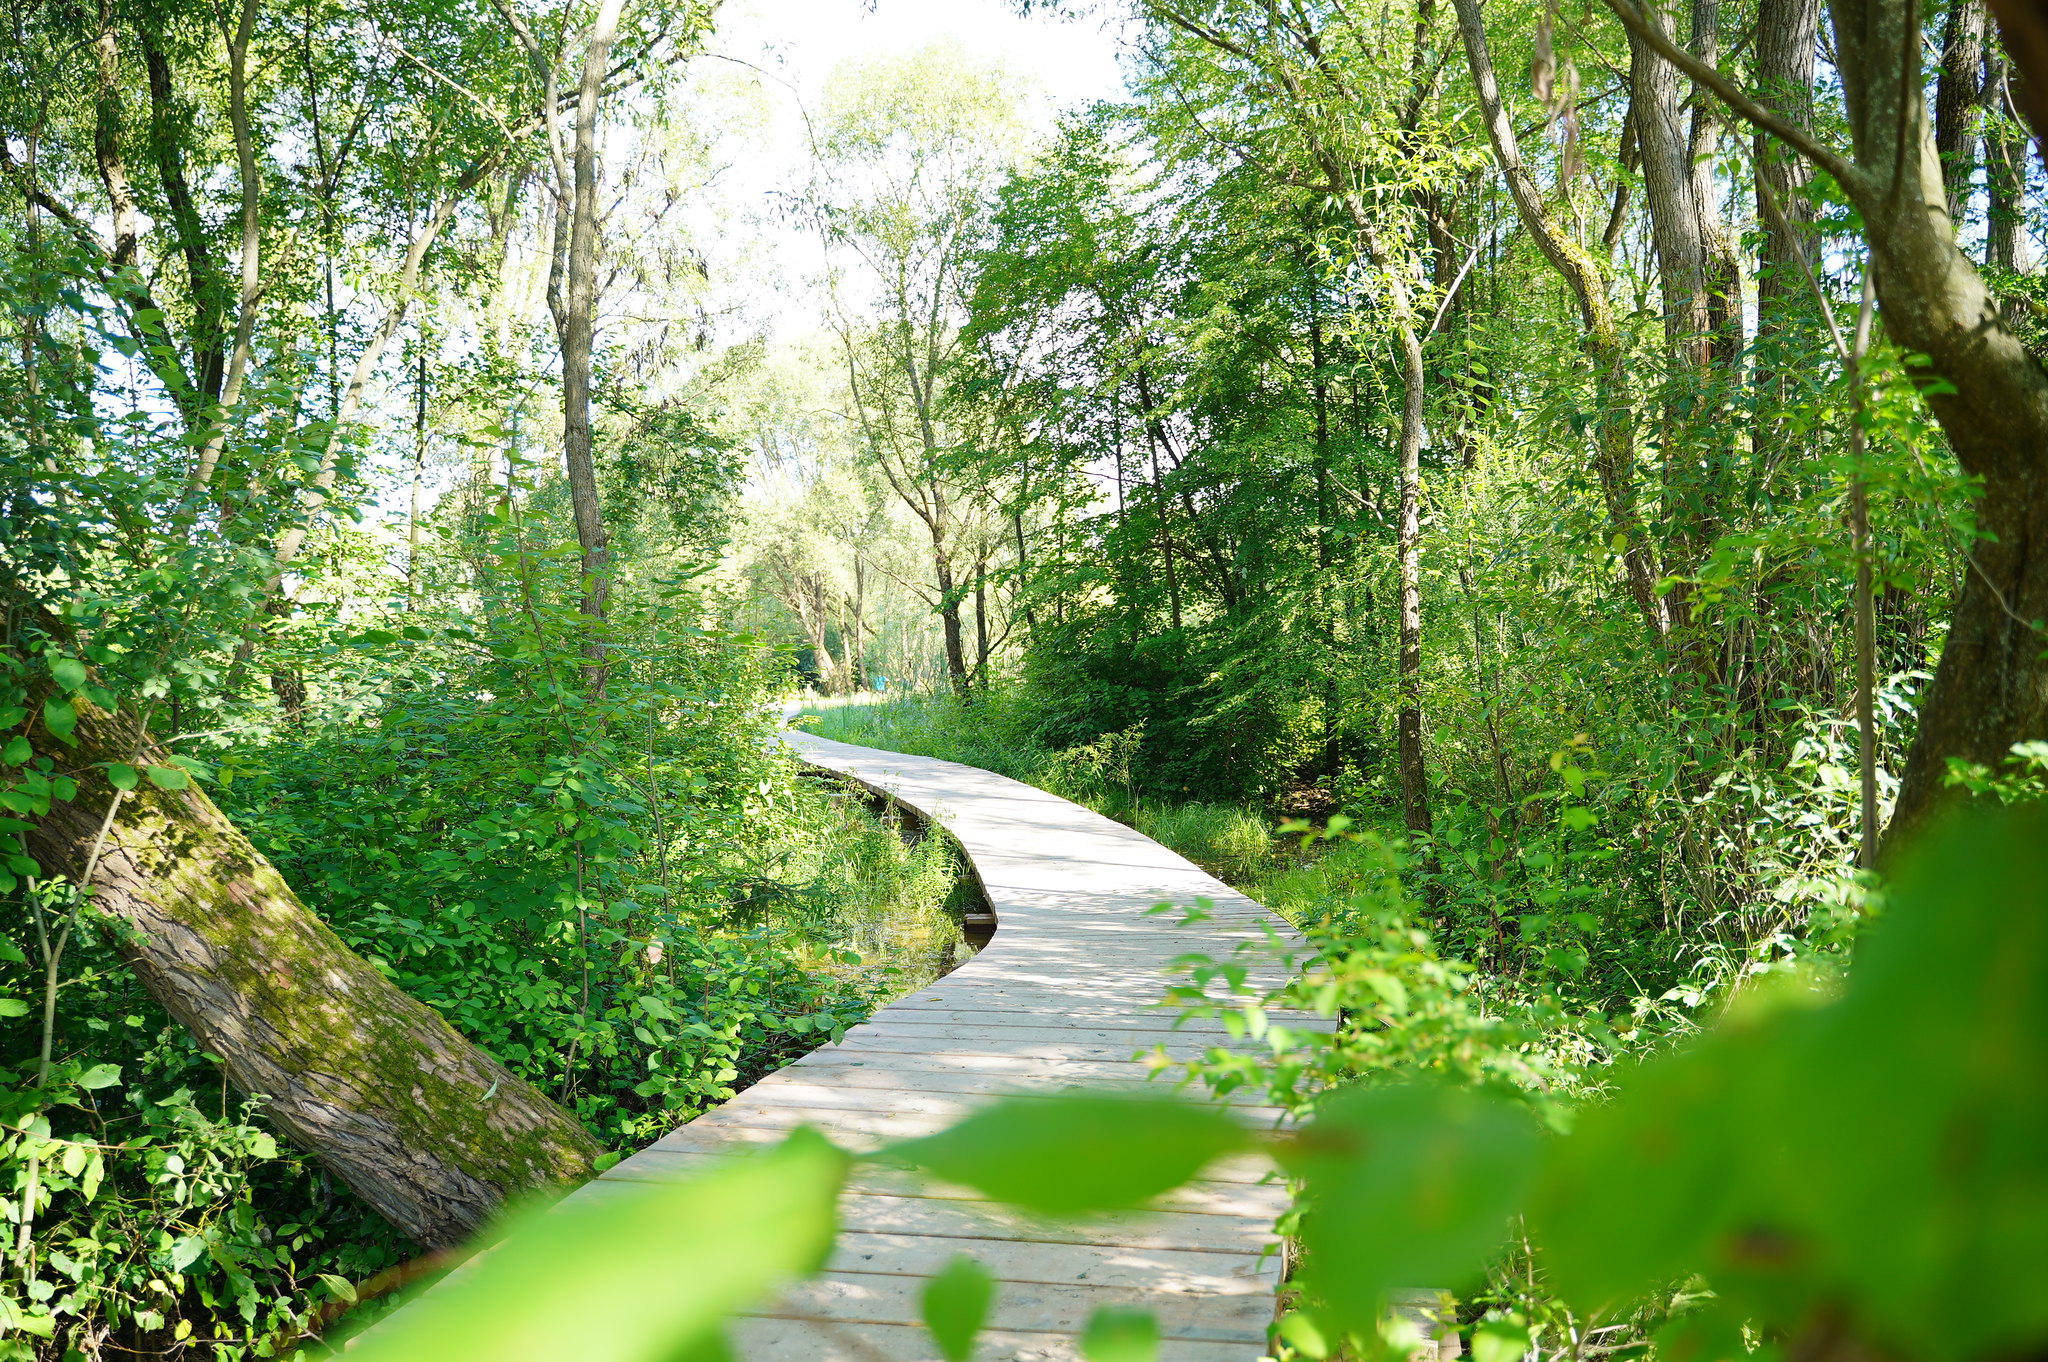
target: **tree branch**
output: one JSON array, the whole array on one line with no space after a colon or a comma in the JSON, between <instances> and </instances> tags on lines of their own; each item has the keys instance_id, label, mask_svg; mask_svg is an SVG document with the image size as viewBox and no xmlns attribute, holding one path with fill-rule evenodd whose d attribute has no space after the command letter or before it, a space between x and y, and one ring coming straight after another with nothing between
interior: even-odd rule
<instances>
[{"instance_id":1,"label":"tree branch","mask_svg":"<svg viewBox=\"0 0 2048 1362\"><path fill-rule=\"evenodd\" d=\"M1848 192L1866 192L1870 187L1869 177L1853 162L1830 149L1809 132L1775 114L1716 69L1681 48L1643 15L1634 0L1603 0L1630 31L1697 84L1710 91L1737 116L1787 145L1836 179Z\"/></svg>"}]
</instances>

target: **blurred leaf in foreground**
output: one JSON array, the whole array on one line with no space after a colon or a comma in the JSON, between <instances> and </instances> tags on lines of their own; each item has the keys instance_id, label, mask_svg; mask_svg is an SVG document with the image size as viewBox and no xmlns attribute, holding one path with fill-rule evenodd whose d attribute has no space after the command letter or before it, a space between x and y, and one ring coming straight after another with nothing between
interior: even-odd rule
<instances>
[{"instance_id":1,"label":"blurred leaf in foreground","mask_svg":"<svg viewBox=\"0 0 2048 1362\"><path fill-rule=\"evenodd\" d=\"M1847 1307L1865 1341L1882 1353L1940 1361L2022 1354L2048 1337L2048 808L2036 805L1954 823L1932 836L1899 870L1885 918L1868 929L1841 1001L1726 1026L1699 1046L1631 1074L1614 1104L1588 1114L1574 1137L1557 1144L1533 1216L1558 1288L1587 1309L1650 1288L1680 1269L1705 1271L1727 1310L1760 1326L1795 1327L1819 1301Z\"/></svg>"},{"instance_id":2,"label":"blurred leaf in foreground","mask_svg":"<svg viewBox=\"0 0 2048 1362\"><path fill-rule=\"evenodd\" d=\"M529 1213L514 1223L501 1243L363 1339L350 1355L357 1362L665 1362L679 1355L716 1353L716 1331L721 1319L758 1301L781 1283L819 1270L835 1237L834 1204L848 1163L845 1155L814 1131L799 1129L770 1153L736 1160L694 1181L672 1184L621 1184L605 1199Z\"/></svg>"},{"instance_id":3,"label":"blurred leaf in foreground","mask_svg":"<svg viewBox=\"0 0 2048 1362\"><path fill-rule=\"evenodd\" d=\"M1080 1338L1081 1353L1087 1362L1157 1362L1159 1339L1157 1323L1152 1314L1142 1311L1104 1307L1093 1312Z\"/></svg>"},{"instance_id":4,"label":"blurred leaf in foreground","mask_svg":"<svg viewBox=\"0 0 2048 1362\"><path fill-rule=\"evenodd\" d=\"M1344 1091L1327 1100L1314 1121L1279 1149L1282 1164L1303 1182L1303 1280L1341 1326L1352 1331L1372 1331L1396 1287L1456 1287L1480 1274L1488 1258L1501 1246L1533 1180L1540 1149L1538 1127L1525 1113L1481 1092L1416 1084Z\"/></svg>"},{"instance_id":5,"label":"blurred leaf in foreground","mask_svg":"<svg viewBox=\"0 0 2048 1362\"><path fill-rule=\"evenodd\" d=\"M996 1284L985 1268L971 1257L956 1254L925 1286L922 1298L923 1316L945 1362L968 1362L972 1355L975 1339L984 1327L995 1296Z\"/></svg>"},{"instance_id":6,"label":"blurred leaf in foreground","mask_svg":"<svg viewBox=\"0 0 2048 1362\"><path fill-rule=\"evenodd\" d=\"M986 1107L937 1135L888 1147L875 1156L880 1161L921 1167L946 1180L971 1186L994 1198L1045 1214L1070 1215L1140 1207L1161 1193L1183 1184L1218 1158L1250 1147L1251 1133L1218 1108L1160 1096L1077 1094L1045 1098L1013 1098Z\"/></svg>"}]
</instances>

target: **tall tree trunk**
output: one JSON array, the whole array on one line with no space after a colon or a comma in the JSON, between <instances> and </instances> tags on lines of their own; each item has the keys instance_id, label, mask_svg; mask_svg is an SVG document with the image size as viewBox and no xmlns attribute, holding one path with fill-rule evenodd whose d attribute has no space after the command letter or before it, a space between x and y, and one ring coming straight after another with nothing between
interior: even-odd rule
<instances>
[{"instance_id":1,"label":"tall tree trunk","mask_svg":"<svg viewBox=\"0 0 2048 1362\"><path fill-rule=\"evenodd\" d=\"M24 835L29 853L45 875L75 879L102 844L91 884L96 908L125 925L120 949L141 983L245 1094L265 1097L264 1115L408 1236L430 1247L456 1245L482 1229L509 1195L584 1180L599 1149L577 1121L459 1034L435 1012L403 993L310 913L272 867L196 787L166 792L145 780L118 801L101 764L165 765L168 759L125 717L79 702L74 745L66 745L37 725L35 749L79 782L74 800L56 804Z\"/></svg>"},{"instance_id":2,"label":"tall tree trunk","mask_svg":"<svg viewBox=\"0 0 2048 1362\"><path fill-rule=\"evenodd\" d=\"M1402 375L1403 408L1398 450L1399 502L1397 524L1398 603L1398 645L1396 675L1397 731L1397 762L1405 828L1412 833L1427 833L1431 829L1426 762L1423 749L1423 716L1421 694L1421 627L1419 581L1420 534L1419 515L1420 483L1419 459L1424 430L1426 383L1421 341L1416 331L1412 292L1397 260L1383 246L1358 196L1345 196L1353 222L1387 293Z\"/></svg>"},{"instance_id":3,"label":"tall tree trunk","mask_svg":"<svg viewBox=\"0 0 2048 1362\"><path fill-rule=\"evenodd\" d=\"M1657 555L1644 529L1637 503L1633 399L1626 345L1617 328L1606 281L1593 257L1555 218L1520 155L1518 140L1504 109L1477 0L1455 0L1458 20L1480 109L1494 154L1522 225L1571 290L1579 308L1588 357L1592 363L1599 423L1594 439L1593 463L1608 514L1609 533L1619 540L1625 582L1652 641L1661 645L1669 632L1669 615L1656 586L1660 573Z\"/></svg>"},{"instance_id":4,"label":"tall tree trunk","mask_svg":"<svg viewBox=\"0 0 2048 1362\"><path fill-rule=\"evenodd\" d=\"M573 211L566 266L567 290L561 329L565 464L580 548L584 596L581 608L600 628L607 612L609 577L608 539L602 516L592 454L591 413L592 351L596 300L597 202L596 126L599 101L624 0L602 0L590 30L579 88L572 167L574 182ZM594 634L588 645L593 684L602 677L603 639Z\"/></svg>"},{"instance_id":5,"label":"tall tree trunk","mask_svg":"<svg viewBox=\"0 0 2048 1362\"><path fill-rule=\"evenodd\" d=\"M1757 285L1759 338L1774 361L1784 354L1798 320L1807 315L1810 305L1801 261L1818 261L1818 235L1812 228L1813 209L1805 194L1813 172L1804 158L1775 144L1764 132L1755 133L1753 149L1758 181L1757 215L1764 228ZM1812 126L1814 104L1813 85L1821 0L1759 0L1755 43L1757 80L1762 104L1802 130ZM1773 198L1779 211L1770 211Z\"/></svg>"},{"instance_id":6,"label":"tall tree trunk","mask_svg":"<svg viewBox=\"0 0 2048 1362\"><path fill-rule=\"evenodd\" d=\"M1424 373L1421 346L1405 310L1397 307L1397 341L1401 356L1403 380L1403 417L1399 448L1400 498L1397 531L1399 594L1399 648L1397 665L1398 759L1404 823L1410 833L1427 833L1431 827L1427 773L1423 748L1419 575L1419 456L1423 431Z\"/></svg>"},{"instance_id":7,"label":"tall tree trunk","mask_svg":"<svg viewBox=\"0 0 2048 1362\"><path fill-rule=\"evenodd\" d=\"M964 701L969 697L969 676L966 662L961 611L961 598L949 557L935 546L934 573L940 596L939 603L945 656L949 680L956 696Z\"/></svg>"},{"instance_id":8,"label":"tall tree trunk","mask_svg":"<svg viewBox=\"0 0 2048 1362\"><path fill-rule=\"evenodd\" d=\"M1995 131L1986 134L1984 143L1987 177L1986 263L1994 270L2005 274L2026 270L2022 229L2023 193L2028 171L2025 136ZM2007 115L2000 126L2010 118L2012 73L2009 64L1993 44L1986 48L1983 103L1987 108Z\"/></svg>"},{"instance_id":9,"label":"tall tree trunk","mask_svg":"<svg viewBox=\"0 0 2048 1362\"><path fill-rule=\"evenodd\" d=\"M1998 767L2016 742L2048 737L2048 637L2041 622L2048 619L2048 375L2002 318L1998 304L1959 247L1946 208L1946 187L1922 96L1916 8L1905 0L1831 0L1831 12L1857 162L1843 183L1864 217L1886 332L1903 349L1925 353L1948 386L1929 389L1927 399L1965 473L1982 481L1974 506L1978 528L1939 666L1922 704L1920 725L1903 774L1887 846L1917 829L1951 796L1943 781L1951 757Z\"/></svg>"},{"instance_id":10,"label":"tall tree trunk","mask_svg":"<svg viewBox=\"0 0 2048 1362\"><path fill-rule=\"evenodd\" d=\"M1948 212L1958 222L1965 218L1977 156L1984 92L1984 49L1985 15L1983 0L1950 0L1943 28L1941 61L1936 91L1935 146L1941 162Z\"/></svg>"},{"instance_id":11,"label":"tall tree trunk","mask_svg":"<svg viewBox=\"0 0 2048 1362\"><path fill-rule=\"evenodd\" d=\"M1667 341L1676 369L1703 371L1707 362L1706 342L1710 327L1706 282L1707 261L1702 219L1694 190L1692 141L1682 119L1679 72L1644 41L1631 36L1631 85L1642 176L1657 261ZM1670 15L1654 2L1645 16L1670 37Z\"/></svg>"},{"instance_id":12,"label":"tall tree trunk","mask_svg":"<svg viewBox=\"0 0 2048 1362\"><path fill-rule=\"evenodd\" d=\"M1701 661L1690 592L1683 578L1702 551L1708 517L1701 462L1716 421L1697 419L1712 408L1708 390L1713 380L1713 309L1710 304L1708 224L1696 191L1694 142L1682 120L1681 81L1678 71L1643 39L1631 35L1631 84L1645 198L1657 262L1668 356L1670 386L1658 430L1661 458L1661 509L1664 573L1674 580L1664 600L1677 648L1694 666ZM1673 24L1661 0L1651 0L1644 17L1669 39Z\"/></svg>"},{"instance_id":13,"label":"tall tree trunk","mask_svg":"<svg viewBox=\"0 0 2048 1362\"><path fill-rule=\"evenodd\" d=\"M1154 508L1159 524L1159 534L1164 570L1164 580L1168 595L1170 625L1176 632L1182 628L1182 603L1175 563L1175 555L1168 515L1168 502L1161 471L1158 446L1156 441L1150 441L1154 496Z\"/></svg>"},{"instance_id":14,"label":"tall tree trunk","mask_svg":"<svg viewBox=\"0 0 2048 1362\"><path fill-rule=\"evenodd\" d=\"M1711 334L1710 355L1714 371L1716 419L1724 412L1741 359L1744 337L1742 262L1739 247L1722 218L1713 170L1721 142L1722 122L1719 110L1709 99L1695 99L1689 141L1692 199L1701 224L1707 318ZM1703 61L1718 65L1721 47L1721 0L1693 0L1690 50ZM1719 510L1710 504L1706 509L1710 518Z\"/></svg>"},{"instance_id":15,"label":"tall tree trunk","mask_svg":"<svg viewBox=\"0 0 2048 1362\"><path fill-rule=\"evenodd\" d=\"M990 653L990 638L987 615L987 601L985 585L986 559L977 559L974 571L974 593L976 640L976 660L974 676L976 685L985 692L988 686Z\"/></svg>"}]
</instances>

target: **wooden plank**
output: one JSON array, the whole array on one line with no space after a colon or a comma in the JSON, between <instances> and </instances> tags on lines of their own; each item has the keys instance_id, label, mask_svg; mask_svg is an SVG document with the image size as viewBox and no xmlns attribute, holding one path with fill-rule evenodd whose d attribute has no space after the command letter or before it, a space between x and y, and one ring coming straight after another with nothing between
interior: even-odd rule
<instances>
[{"instance_id":1,"label":"wooden plank","mask_svg":"<svg viewBox=\"0 0 2048 1362\"><path fill-rule=\"evenodd\" d=\"M728 1109L742 1102L764 1106L785 1106L810 1110L842 1110L936 1115L949 1121L958 1119L982 1104L975 1094L931 1093L905 1087L899 1079L880 1086L857 1086L838 1081L820 1082L816 1073L801 1069L785 1070L751 1087L727 1105ZM1239 1107L1232 1109L1233 1117L1247 1123L1269 1124L1280 1119L1283 1113L1276 1107ZM1056 1096L1058 1091L1009 1094L1020 1100L1043 1100ZM1146 1096L1163 1096L1167 1090L1156 1084ZM1144 1092L1136 1085L1131 1085L1133 1091Z\"/></svg>"},{"instance_id":2,"label":"wooden plank","mask_svg":"<svg viewBox=\"0 0 2048 1362\"><path fill-rule=\"evenodd\" d=\"M788 1131L771 1127L705 1126L694 1123L684 1126L616 1166L606 1177L623 1175L619 1172L643 1157L671 1153L710 1157L742 1157L758 1152L787 1138ZM1255 1151L1221 1158L1202 1171L1204 1180L1237 1183L1262 1183L1278 1187L1269 1177L1273 1168L1265 1155Z\"/></svg>"},{"instance_id":3,"label":"wooden plank","mask_svg":"<svg viewBox=\"0 0 2048 1362\"><path fill-rule=\"evenodd\" d=\"M1266 1259L1263 1266L1226 1254L1154 1249L1123 1249L1107 1254L1099 1246L1013 1241L983 1241L969 1254L1003 1282L1081 1283L1186 1294L1271 1296L1278 1274L1278 1257ZM886 1272L922 1279L941 1271L961 1249L959 1240L846 1232L840 1238L829 1268L848 1271Z\"/></svg>"},{"instance_id":4,"label":"wooden plank","mask_svg":"<svg viewBox=\"0 0 2048 1362\"><path fill-rule=\"evenodd\" d=\"M1189 1183L1162 1196L1157 1208L1195 1213L1272 1219L1287 1208L1288 1197L1278 1184L1262 1181L1263 1169L1225 1168L1214 1177ZM608 1176L614 1180L667 1181L699 1176L730 1154L725 1150L653 1147L616 1166ZM942 1200L979 1200L980 1193L932 1179L911 1170L864 1164L851 1171L847 1189L863 1194L927 1197Z\"/></svg>"},{"instance_id":5,"label":"wooden plank","mask_svg":"<svg viewBox=\"0 0 2048 1362\"><path fill-rule=\"evenodd\" d=\"M989 1320L996 1329L1046 1333L1079 1333L1097 1308L1151 1309L1157 1317L1162 1338L1262 1344L1273 1313L1270 1301L1242 1294L1174 1293L1161 1290L1076 1283L1054 1284L1000 1280ZM773 1316L878 1324L918 1325L922 1321L919 1297L922 1282L909 1276L885 1273L830 1271L795 1286L761 1313Z\"/></svg>"},{"instance_id":6,"label":"wooden plank","mask_svg":"<svg viewBox=\"0 0 2048 1362\"><path fill-rule=\"evenodd\" d=\"M779 1076L830 1085L846 1091L891 1090L912 1094L1001 1096L1064 1091L1079 1086L1110 1088L1125 1086L1152 1093L1178 1090L1172 1077L1146 1082L1146 1069L1126 1061L1105 1062L1019 1060L1014 1057L984 1057L978 1061L907 1054L882 1056L854 1052L833 1057L836 1062L801 1061L779 1072ZM1270 1109L1262 1104L1262 1093L1243 1088L1217 1098L1197 1088L1182 1095L1253 1111L1239 1113L1249 1120L1263 1120ZM996 1060L1014 1059L1016 1067L998 1067Z\"/></svg>"},{"instance_id":7,"label":"wooden plank","mask_svg":"<svg viewBox=\"0 0 2048 1362\"><path fill-rule=\"evenodd\" d=\"M755 1318L737 1322L730 1331L736 1354L746 1362L943 1362L928 1332L921 1327L804 1321L775 1318ZM1065 1332L1036 1334L1013 1331L992 1331L979 1338L975 1362L1083 1362L1074 1335ZM1240 1343L1218 1343L1190 1340L1164 1340L1158 1354L1158 1362L1246 1362L1260 1353Z\"/></svg>"},{"instance_id":8,"label":"wooden plank","mask_svg":"<svg viewBox=\"0 0 2048 1362\"><path fill-rule=\"evenodd\" d=\"M840 1209L841 1230L982 1242L1011 1240L1095 1246L1099 1248L1165 1249L1210 1252L1256 1260L1273 1240L1272 1218L1160 1210L1103 1215L1083 1221L1062 1221L1030 1216L998 1203L980 1200L854 1193L842 1197ZM594 1180L564 1200L562 1205L644 1194L647 1183L608 1176ZM961 1251L975 1251L969 1243Z\"/></svg>"}]
</instances>

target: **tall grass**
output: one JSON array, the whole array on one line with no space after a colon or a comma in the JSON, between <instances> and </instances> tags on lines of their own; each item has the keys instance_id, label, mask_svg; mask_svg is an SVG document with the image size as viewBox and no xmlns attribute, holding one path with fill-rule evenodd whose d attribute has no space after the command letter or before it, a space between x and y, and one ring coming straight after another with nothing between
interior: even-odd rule
<instances>
[{"instance_id":1,"label":"tall grass","mask_svg":"<svg viewBox=\"0 0 2048 1362\"><path fill-rule=\"evenodd\" d=\"M1144 806L1137 810L1136 828L1231 885L1246 888L1276 869L1273 831L1261 813L1244 806L1196 803L1178 806Z\"/></svg>"}]
</instances>

